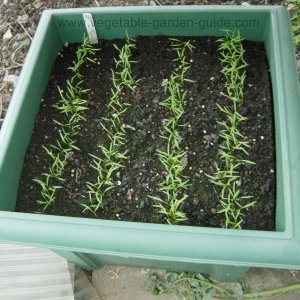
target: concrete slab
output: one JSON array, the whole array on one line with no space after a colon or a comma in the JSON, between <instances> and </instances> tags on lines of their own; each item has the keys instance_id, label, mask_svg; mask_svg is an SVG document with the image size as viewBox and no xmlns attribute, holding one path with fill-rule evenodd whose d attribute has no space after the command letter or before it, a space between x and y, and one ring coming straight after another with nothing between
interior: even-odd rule
<instances>
[{"instance_id":1,"label":"concrete slab","mask_svg":"<svg viewBox=\"0 0 300 300\"><path fill-rule=\"evenodd\" d=\"M168 294L157 296L151 296L152 283L148 278L151 273L153 272L157 273L160 278L163 278L166 271L162 270L155 270L136 268L130 268L122 266L105 266L93 272L92 277L92 283L99 295L101 300L173 300L178 299L175 294ZM239 280L248 292L260 291L282 287L300 282L300 272L285 270L252 268ZM298 290L293 292L279 296L270 298L273 300L300 300L300 290Z\"/></svg>"},{"instance_id":2,"label":"concrete slab","mask_svg":"<svg viewBox=\"0 0 300 300\"><path fill-rule=\"evenodd\" d=\"M105 266L93 272L92 279L92 284L96 289L99 295L101 300L173 300L178 298L173 294L169 294L156 296L152 296L151 293L152 284L148 278L151 272L150 269L132 268L125 267L119 266ZM164 275L165 271L155 270L155 272L162 276Z\"/></svg>"},{"instance_id":3,"label":"concrete slab","mask_svg":"<svg viewBox=\"0 0 300 300\"><path fill-rule=\"evenodd\" d=\"M295 284L300 282L300 272L298 271L282 270L276 269L251 268L246 273L240 280L249 291L253 292L283 287L288 285ZM298 290L293 292L272 298L272 300L300 300L300 290Z\"/></svg>"}]
</instances>

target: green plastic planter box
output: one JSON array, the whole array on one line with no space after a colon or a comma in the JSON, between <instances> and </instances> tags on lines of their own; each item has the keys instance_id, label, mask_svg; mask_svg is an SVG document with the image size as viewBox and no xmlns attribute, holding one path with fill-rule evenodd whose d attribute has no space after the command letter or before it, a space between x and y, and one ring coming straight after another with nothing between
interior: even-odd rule
<instances>
[{"instance_id":1,"label":"green plastic planter box","mask_svg":"<svg viewBox=\"0 0 300 300\"><path fill-rule=\"evenodd\" d=\"M82 267L93 269L105 264L121 264L135 266L166 268L172 270L196 271L210 274L220 280L235 280L251 266L300 269L300 102L298 81L288 13L285 8L273 6L176 6L172 7L156 7L98 8L54 10L44 12L34 38L0 133L0 241L47 247L56 251ZM98 37L104 39L125 38L127 29L129 36L144 35L182 35L219 36L223 34L222 29L238 29L244 39L264 41L269 62L273 89L276 141L276 183L277 187L276 204L276 231L272 232L263 231L237 230L126 222L19 213L14 212L18 186L24 158L31 135L36 115L57 53L67 41L69 43L82 41L85 30L82 14L87 12L93 15Z\"/></svg>"}]
</instances>

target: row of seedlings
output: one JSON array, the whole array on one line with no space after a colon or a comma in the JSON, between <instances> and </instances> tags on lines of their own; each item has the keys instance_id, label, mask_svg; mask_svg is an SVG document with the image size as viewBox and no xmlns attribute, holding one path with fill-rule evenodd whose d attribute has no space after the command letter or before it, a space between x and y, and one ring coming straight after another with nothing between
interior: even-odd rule
<instances>
[{"instance_id":1,"label":"row of seedlings","mask_svg":"<svg viewBox=\"0 0 300 300\"><path fill-rule=\"evenodd\" d=\"M244 135L240 131L241 124L248 119L238 112L239 107L243 105L243 92L246 75L245 75L247 64L244 59L244 55L245 51L242 44L242 40L239 33L235 33L227 31L225 36L217 40L220 44L218 49L221 56L222 72L225 78L225 86L222 95L228 100L228 104L223 106L217 104L219 109L224 116L224 120L218 122L221 128L219 135L222 141L219 146L218 155L219 164L216 164L216 170L214 174L209 176L214 184L218 186L220 190L220 203L222 208L219 212L225 215L225 221L224 228L240 229L243 222L244 211L255 204L255 201L247 201L253 196L243 194L241 187L241 165L255 164L248 159L250 146Z\"/></svg>"},{"instance_id":2,"label":"row of seedlings","mask_svg":"<svg viewBox=\"0 0 300 300\"><path fill-rule=\"evenodd\" d=\"M166 174L165 178L159 183L158 188L160 192L160 196L150 196L155 202L154 207L158 208L160 213L165 217L166 221L170 224L175 224L187 220L186 214L181 209L182 204L188 197L186 192L189 186L189 180L183 173L186 165L181 161L188 152L181 148L181 137L178 131L187 125L182 123L182 118L185 112L185 100L186 92L183 88L184 82L194 82L186 77L190 64L186 57L187 53L193 51L194 47L190 41L181 41L177 39L170 38L171 44L171 50L177 55L174 60L177 64L176 68L172 73L167 82L168 97L159 103L168 110L169 117L163 120L164 126L163 125L164 133L161 137L165 142L165 149L158 149L157 154Z\"/></svg>"},{"instance_id":3,"label":"row of seedlings","mask_svg":"<svg viewBox=\"0 0 300 300\"><path fill-rule=\"evenodd\" d=\"M245 78L245 69L247 65L244 59L244 52L241 36L228 31L224 37L218 40L222 66L222 72L226 80L224 96L229 100L230 107L217 104L221 112L226 116L226 120L218 122L221 127L220 136L222 140L218 153L219 162L216 166L216 172L212 175L208 175L220 189L220 201L222 208L219 212L225 215L225 228L241 228L245 209L255 204L255 201L246 202L251 196L242 194L239 186L240 176L240 165L254 163L241 157L249 155L248 150L250 146L239 130L240 124L247 119L238 112L238 108L243 102L243 93ZM184 112L186 92L183 87L184 83L194 81L186 77L190 64L187 60L186 56L188 52L192 52L194 47L190 41L182 41L171 38L171 49L176 55L175 61L178 65L171 75L167 82L168 97L159 104L168 109L169 117L164 121L164 133L161 137L166 143L165 149L158 149L157 154L166 174L165 178L158 185L160 196L148 196L155 201L154 205L170 224L178 223L187 220L185 213L181 210L182 203L189 197L186 192L189 186L189 179L183 174L185 167L182 160L187 153L181 147L181 138L178 131L187 125L180 123ZM114 172L121 168L127 157L127 151L123 146L126 139L126 128L135 129L123 123L124 114L130 104L121 101L124 88L134 91L137 81L132 78L132 51L135 47L135 40L127 37L125 45L121 49L114 45L118 53L118 59L115 59L115 67L112 71L112 85L111 96L107 107L111 110L108 118L103 117L100 124L109 141L109 145L98 144L98 154L90 154L92 158L91 166L96 172L97 176L96 181L87 183L89 198L89 204L82 204L84 211L90 211L96 215L98 209L103 207L103 200L106 193L116 185L113 179ZM42 199L37 202L43 206L43 211L55 201L55 193L64 180L62 176L68 158L74 150L79 150L75 140L80 122L84 120L83 111L87 109L86 102L81 96L88 91L82 88L82 76L80 72L81 67L87 60L93 62L90 57L97 50L92 47L86 38L76 53L77 59L73 66L69 68L74 75L67 83L67 92L65 96L59 88L60 98L59 103L55 105L58 111L65 114L68 118L67 123L54 122L60 126L59 137L54 145L43 147L52 160L52 164L47 173L42 173L43 179L34 179L41 186Z\"/></svg>"},{"instance_id":4,"label":"row of seedlings","mask_svg":"<svg viewBox=\"0 0 300 300\"><path fill-rule=\"evenodd\" d=\"M116 184L113 179L113 174L119 169L124 167L123 164L127 157L127 149L122 149L126 139L126 129L133 130L135 129L129 125L124 124L123 120L123 116L130 104L122 101L122 97L125 88L134 91L137 81L132 78L132 64L136 62L132 60L132 51L135 47L135 40L127 37L126 42L122 48L118 48L115 44L114 46L118 52L118 59L115 59L115 69L112 70L111 78L113 86L111 90L111 96L107 107L110 111L110 114L107 118L103 117L100 124L108 138L109 142L109 145L98 144L98 154L90 154L92 161L91 167L96 171L97 177L94 182L88 182L87 186L89 197L89 204L82 204L84 212L89 211L96 215L99 208L103 208L103 200L106 193L117 185Z\"/></svg>"},{"instance_id":5,"label":"row of seedlings","mask_svg":"<svg viewBox=\"0 0 300 300\"><path fill-rule=\"evenodd\" d=\"M74 151L78 151L79 149L76 144L76 138L80 125L85 119L84 112L87 108L87 101L83 98L88 90L83 88L83 77L81 73L83 67L87 61L94 63L93 57L97 50L98 49L93 48L88 39L86 37L83 42L77 50L76 53L76 59L72 66L68 68L72 74L72 78L66 81L66 92L58 88L60 97L59 101L54 106L60 114L65 115L67 120L63 123L56 120L53 120L55 124L59 126L59 135L54 144L51 144L47 147L43 145L43 149L51 159L51 165L46 172L42 174L40 178L35 178L34 181L41 187L41 198L36 202L42 207L41 210L43 212L55 202L57 189L61 188L61 185L64 181L63 173L68 159Z\"/></svg>"}]
</instances>

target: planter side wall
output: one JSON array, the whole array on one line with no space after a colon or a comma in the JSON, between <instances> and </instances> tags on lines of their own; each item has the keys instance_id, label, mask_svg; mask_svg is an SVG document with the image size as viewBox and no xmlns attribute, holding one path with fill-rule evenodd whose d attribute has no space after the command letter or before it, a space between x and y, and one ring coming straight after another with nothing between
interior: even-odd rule
<instances>
[{"instance_id":1,"label":"planter side wall","mask_svg":"<svg viewBox=\"0 0 300 300\"><path fill-rule=\"evenodd\" d=\"M300 154L300 139L298 130L299 126L300 110L299 84L297 71L295 67L296 63L294 52L294 46L291 38L285 40L284 37L291 36L291 26L288 12L286 10L281 14L272 14L272 19L265 34L265 46L267 53L272 83L274 119L275 129L276 161L276 201L276 231L289 231L291 232L300 227L292 224L291 220L296 218L293 215L293 204L299 204L299 199L300 187L299 182ZM275 23L280 24L279 26L271 26ZM283 56L285 56L283 63Z\"/></svg>"},{"instance_id":2,"label":"planter side wall","mask_svg":"<svg viewBox=\"0 0 300 300\"><path fill-rule=\"evenodd\" d=\"M0 209L11 211L15 209L17 191L21 172L23 167L23 163L32 132L36 115L39 111L40 101L46 88L53 64L57 54L62 45L56 28L54 25L52 18L44 18L39 26L24 65L19 80L22 84L18 84L15 91L5 119L6 119L1 130L2 134L0 138L1 149L0 154Z\"/></svg>"}]
</instances>

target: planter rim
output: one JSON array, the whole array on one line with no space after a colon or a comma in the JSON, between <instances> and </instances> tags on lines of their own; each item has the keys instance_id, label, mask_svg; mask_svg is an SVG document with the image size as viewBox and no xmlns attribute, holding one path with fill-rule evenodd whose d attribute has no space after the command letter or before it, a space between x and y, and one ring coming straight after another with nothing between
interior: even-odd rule
<instances>
[{"instance_id":1,"label":"planter rim","mask_svg":"<svg viewBox=\"0 0 300 300\"><path fill-rule=\"evenodd\" d=\"M238 230L172 225L117 221L86 219L22 213L0 212L1 238L2 242L11 242L29 245L46 247L56 250L70 250L78 252L99 254L109 256L119 256L149 259L158 259L163 257L170 261L191 262L199 264L207 264L216 263L224 265L268 267L300 269L300 265L290 261L291 258L296 258L300 252L300 240L294 236L281 232L272 232L248 230ZM177 251L178 245L182 244L183 239L185 244L189 246L189 251L183 255ZM286 248L287 255L282 257L282 248ZM40 237L45 235L46 230L47 238L40 242ZM157 242L164 241L163 245L157 247ZM257 254L255 261L251 258L253 254ZM127 237L131 237L131 243L127 243ZM165 245L174 245L165 250ZM30 228L35 228L35 232L30 232ZM10 239L10 235L14 236L15 240ZM205 245L200 241L205 239ZM119 249L121 242L123 250ZM49 222L52 226L49 231ZM144 235L147 230L147 239ZM196 255L201 252L201 256Z\"/></svg>"},{"instance_id":2,"label":"planter rim","mask_svg":"<svg viewBox=\"0 0 300 300\"><path fill-rule=\"evenodd\" d=\"M46 221L55 224L63 224L74 225L79 224L84 226L97 228L98 227L133 229L141 230L147 229L155 231L168 232L188 233L200 235L201 234L205 235L209 234L217 236L221 235L223 236L245 238L265 238L280 239L284 239L288 240L293 239L293 234L288 231L276 231L254 230L241 229L241 230L212 227L191 226L185 225L175 225L152 223L135 222L118 220L96 219L64 216L48 215L29 213L17 212L12 212L0 211L0 217L10 219L20 223L24 221L31 220L38 222L42 222Z\"/></svg>"},{"instance_id":3,"label":"planter rim","mask_svg":"<svg viewBox=\"0 0 300 300\"><path fill-rule=\"evenodd\" d=\"M97 7L75 8L63 9L48 9L43 11L43 14L51 14L49 15L58 14L65 14L87 12L119 12L121 11L126 13L151 11L156 12L161 12L165 13L169 11L196 12L194 11L210 11L215 12L219 10L229 12L237 12L237 8L240 11L245 11L249 12L253 11L264 12L271 12L279 10L286 10L286 7L281 5L224 5L167 5L162 5L160 6L115 6Z\"/></svg>"}]
</instances>

